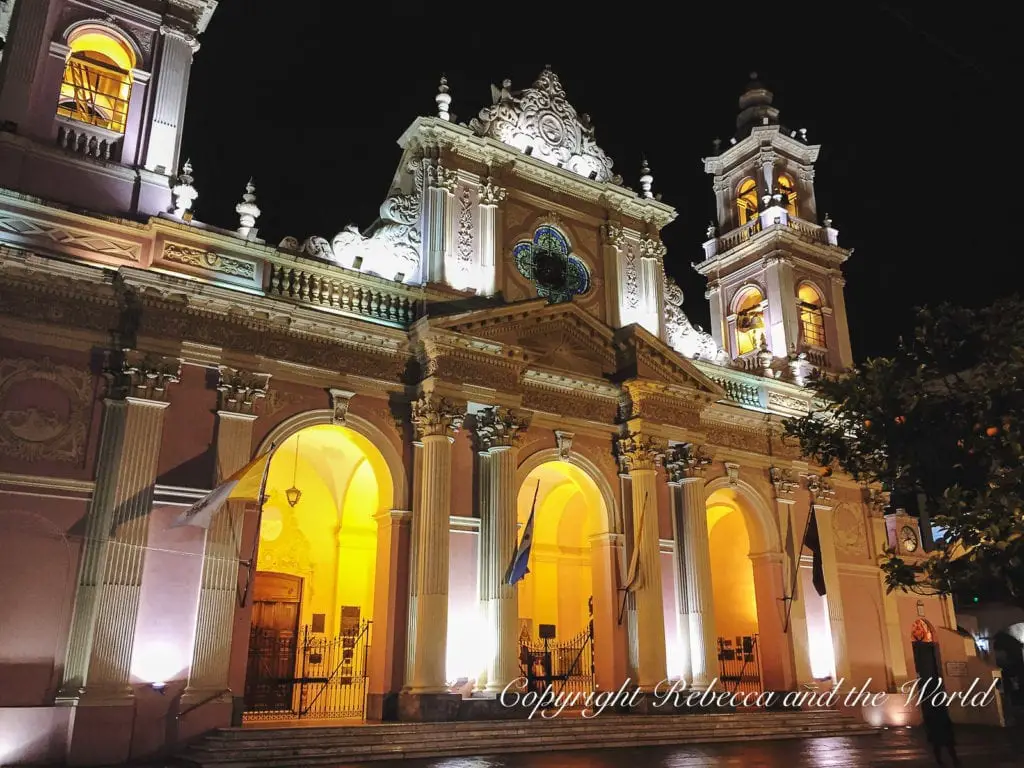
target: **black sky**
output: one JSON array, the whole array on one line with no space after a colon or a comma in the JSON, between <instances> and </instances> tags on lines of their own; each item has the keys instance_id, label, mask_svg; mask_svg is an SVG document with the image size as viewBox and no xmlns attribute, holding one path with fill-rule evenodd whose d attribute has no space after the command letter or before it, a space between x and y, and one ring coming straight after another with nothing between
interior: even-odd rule
<instances>
[{"instance_id":1,"label":"black sky","mask_svg":"<svg viewBox=\"0 0 1024 768\"><path fill-rule=\"evenodd\" d=\"M685 310L696 323L708 325L703 279L693 271L713 208L713 191L701 163L716 136L726 141L734 131L737 99L753 69L774 92L784 125L807 128L809 141L823 145L815 179L819 214L831 213L843 245L857 250L845 267L852 342L857 359L889 352L910 326L912 306L948 300L975 306L1014 291L1023 274L1015 203L1021 187L1020 138L1012 116L1018 99L1020 62L1014 19L998 15L1010 6L853 3L708 3L505 3L378 2L225 0L213 18L193 67L183 151L194 161L198 219L223 226L238 226L233 209L250 174L256 178L261 236L276 244L284 235L331 237L350 222L365 228L375 217L400 157L396 140L418 114L435 114L433 98L441 72L449 78L457 121L467 121L489 102L489 84L509 76L517 89L528 86L546 63L558 73L575 108L592 116L600 143L629 185L636 188L642 154L649 156L657 190L680 214L662 235L669 250L667 265L686 292Z\"/></svg>"}]
</instances>

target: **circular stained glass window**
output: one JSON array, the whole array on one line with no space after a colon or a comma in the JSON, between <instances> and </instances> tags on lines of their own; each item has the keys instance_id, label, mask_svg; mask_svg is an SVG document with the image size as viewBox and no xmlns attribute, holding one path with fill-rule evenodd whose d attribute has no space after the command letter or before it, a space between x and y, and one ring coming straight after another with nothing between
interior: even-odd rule
<instances>
[{"instance_id":1,"label":"circular stained glass window","mask_svg":"<svg viewBox=\"0 0 1024 768\"><path fill-rule=\"evenodd\" d=\"M590 274L584 262L572 253L567 239L556 229L550 226L542 226L537 229L531 240L518 242L512 250L517 269L525 277L535 283L539 295L549 299L552 303L568 301L574 296L586 293L590 288Z\"/></svg>"}]
</instances>

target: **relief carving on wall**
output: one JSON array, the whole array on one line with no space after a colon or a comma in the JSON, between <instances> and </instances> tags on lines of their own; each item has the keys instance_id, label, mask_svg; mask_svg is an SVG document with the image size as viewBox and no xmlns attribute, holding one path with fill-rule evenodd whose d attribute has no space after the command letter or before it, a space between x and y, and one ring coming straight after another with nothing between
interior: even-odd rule
<instances>
[{"instance_id":1,"label":"relief carving on wall","mask_svg":"<svg viewBox=\"0 0 1024 768\"><path fill-rule=\"evenodd\" d=\"M45 460L79 464L84 461L95 386L94 378L89 371L52 363L47 357L41 360L17 359L0 360L0 452L24 461Z\"/></svg>"},{"instance_id":2,"label":"relief carving on wall","mask_svg":"<svg viewBox=\"0 0 1024 768\"><path fill-rule=\"evenodd\" d=\"M21 238L49 241L65 248L82 249L104 255L136 262L140 260L141 244L110 237L100 233L53 223L20 214L5 211L0 213L0 240L5 232Z\"/></svg>"},{"instance_id":3,"label":"relief carving on wall","mask_svg":"<svg viewBox=\"0 0 1024 768\"><path fill-rule=\"evenodd\" d=\"M259 545L258 564L259 570L303 576L311 574L313 569L309 541L295 520L295 510L291 509L286 502L277 508L281 516L281 531L272 541L262 540ZM282 502L285 500L271 497L270 503Z\"/></svg>"},{"instance_id":4,"label":"relief carving on wall","mask_svg":"<svg viewBox=\"0 0 1024 768\"><path fill-rule=\"evenodd\" d=\"M523 403L523 407L532 410L612 424L617 416L618 406L616 401L585 397L582 393L564 392L552 389L530 388L525 389Z\"/></svg>"},{"instance_id":5,"label":"relief carving on wall","mask_svg":"<svg viewBox=\"0 0 1024 768\"><path fill-rule=\"evenodd\" d=\"M457 243L457 253L460 272L468 273L472 267L473 253L473 211L468 187L464 189L460 200L459 225Z\"/></svg>"},{"instance_id":6,"label":"relief carving on wall","mask_svg":"<svg viewBox=\"0 0 1024 768\"><path fill-rule=\"evenodd\" d=\"M273 387L268 390L264 400L262 411L262 417L267 418L272 417L283 410L302 403L304 398L299 394L277 387Z\"/></svg>"},{"instance_id":7,"label":"relief carving on wall","mask_svg":"<svg viewBox=\"0 0 1024 768\"><path fill-rule=\"evenodd\" d=\"M227 275L251 280L255 279L256 269L255 262L223 256L219 254L188 246L174 243L165 243L162 254L164 260L211 271Z\"/></svg>"},{"instance_id":8,"label":"relief carving on wall","mask_svg":"<svg viewBox=\"0 0 1024 768\"><path fill-rule=\"evenodd\" d=\"M843 552L852 556L863 558L867 556L867 543L866 532L863 518L859 511L846 504L841 504L833 513L832 521L834 540L837 548Z\"/></svg>"}]
</instances>

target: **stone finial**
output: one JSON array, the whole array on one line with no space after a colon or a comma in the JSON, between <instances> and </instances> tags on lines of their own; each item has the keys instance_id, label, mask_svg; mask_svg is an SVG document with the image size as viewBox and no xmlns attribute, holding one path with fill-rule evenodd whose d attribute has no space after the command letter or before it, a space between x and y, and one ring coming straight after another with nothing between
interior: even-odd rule
<instances>
[{"instance_id":1,"label":"stone finial","mask_svg":"<svg viewBox=\"0 0 1024 768\"><path fill-rule=\"evenodd\" d=\"M449 109L452 99L449 90L447 78L442 76L440 80L440 84L435 99L438 111L438 117L443 120L450 121L451 117Z\"/></svg>"},{"instance_id":2,"label":"stone finial","mask_svg":"<svg viewBox=\"0 0 1024 768\"><path fill-rule=\"evenodd\" d=\"M706 230L706 237L710 240L716 238L717 229L715 223L711 221L708 226Z\"/></svg>"},{"instance_id":3,"label":"stone finial","mask_svg":"<svg viewBox=\"0 0 1024 768\"><path fill-rule=\"evenodd\" d=\"M646 157L644 157L642 163L640 182L641 190L641 197L648 199L653 198L652 190L653 178Z\"/></svg>"},{"instance_id":4,"label":"stone finial","mask_svg":"<svg viewBox=\"0 0 1024 768\"><path fill-rule=\"evenodd\" d=\"M831 228L833 221L830 214L826 213L824 218L823 223L826 228Z\"/></svg>"},{"instance_id":5,"label":"stone finial","mask_svg":"<svg viewBox=\"0 0 1024 768\"><path fill-rule=\"evenodd\" d=\"M234 208L240 219L240 225L236 232L243 238L248 239L256 233L255 226L256 220L262 212L256 204L255 187L251 177L246 185L246 192L242 197L242 201Z\"/></svg>"},{"instance_id":6,"label":"stone finial","mask_svg":"<svg viewBox=\"0 0 1024 768\"><path fill-rule=\"evenodd\" d=\"M171 190L174 197L174 209L173 214L176 218L184 219L186 215L199 195L196 189L192 186L194 179L192 175L193 168L188 158L183 165L176 184Z\"/></svg>"}]
</instances>

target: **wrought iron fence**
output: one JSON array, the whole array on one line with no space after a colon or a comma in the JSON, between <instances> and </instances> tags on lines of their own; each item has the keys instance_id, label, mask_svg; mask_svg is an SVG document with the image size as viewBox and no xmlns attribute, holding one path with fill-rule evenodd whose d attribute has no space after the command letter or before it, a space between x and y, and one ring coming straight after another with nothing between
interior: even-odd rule
<instances>
[{"instance_id":1,"label":"wrought iron fence","mask_svg":"<svg viewBox=\"0 0 1024 768\"><path fill-rule=\"evenodd\" d=\"M576 693L587 694L594 690L595 674L592 626L566 641L550 641L546 639L539 643L525 643L521 644L520 663L522 675L528 680L528 690L542 692L551 684L556 693Z\"/></svg>"},{"instance_id":2,"label":"wrought iron fence","mask_svg":"<svg viewBox=\"0 0 1024 768\"><path fill-rule=\"evenodd\" d=\"M757 635L732 638L718 637L719 681L731 692L757 692L761 690L761 663L758 651Z\"/></svg>"},{"instance_id":3,"label":"wrought iron fence","mask_svg":"<svg viewBox=\"0 0 1024 768\"><path fill-rule=\"evenodd\" d=\"M246 683L246 719L343 719L364 717L368 684L368 659L371 621L364 621L330 638L311 632L309 625L303 628L301 642L297 636L280 637L254 631L251 636L248 673Z\"/></svg>"}]
</instances>

